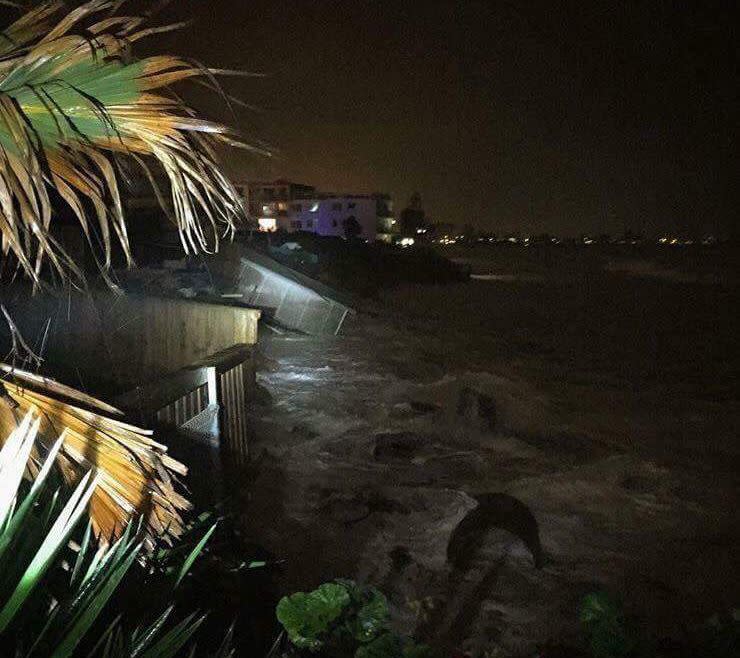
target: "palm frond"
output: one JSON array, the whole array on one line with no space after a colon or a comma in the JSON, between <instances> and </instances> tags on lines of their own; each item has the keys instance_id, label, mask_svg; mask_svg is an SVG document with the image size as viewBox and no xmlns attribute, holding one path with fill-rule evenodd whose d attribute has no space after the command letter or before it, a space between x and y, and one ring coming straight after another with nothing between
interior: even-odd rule
<instances>
[{"instance_id":1,"label":"palm frond","mask_svg":"<svg viewBox=\"0 0 740 658\"><path fill-rule=\"evenodd\" d=\"M54 189L72 210L104 270L110 266L112 245L117 241L130 262L131 254L115 169L118 157L151 158L157 162L169 180L172 206L186 253L217 249L219 239L231 232L243 209L232 186L220 170L213 147L218 143L236 143L224 126L199 118L164 88L187 79L212 77L212 73L183 59L170 56L155 56L139 60L131 58L131 45L159 30L145 26L141 17L109 15L116 4L107 0L92 0L71 11L65 11L62 1L42 2L0 33L0 231L4 254L13 253L21 270L39 284L44 263L60 278L82 279L76 260L52 236L53 217L49 189Z\"/></svg>"},{"instance_id":2,"label":"palm frond","mask_svg":"<svg viewBox=\"0 0 740 658\"><path fill-rule=\"evenodd\" d=\"M7 372L10 378L2 383L5 395L0 398L0 437L16 432L25 415L33 411L39 416L38 439L42 446L50 447L57 436L63 433L64 441L59 450L58 461L65 479L74 484L88 471L95 468L99 483L92 497L89 511L95 534L105 542L119 536L134 515L139 514L144 518L147 544L153 547L155 538L170 541L181 534L183 526L181 513L191 507L189 501L177 492L175 476L187 474L185 466L168 455L166 447L153 440L151 432L123 422L121 412L100 401L53 381L0 364L0 372ZM32 474L39 469L37 456L28 466Z\"/></svg>"}]
</instances>

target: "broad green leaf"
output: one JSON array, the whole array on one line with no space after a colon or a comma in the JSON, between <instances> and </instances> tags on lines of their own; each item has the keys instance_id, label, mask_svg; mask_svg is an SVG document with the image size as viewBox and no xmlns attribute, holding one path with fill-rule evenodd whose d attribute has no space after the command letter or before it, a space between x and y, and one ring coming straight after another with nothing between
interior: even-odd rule
<instances>
[{"instance_id":1,"label":"broad green leaf","mask_svg":"<svg viewBox=\"0 0 740 658\"><path fill-rule=\"evenodd\" d=\"M369 642L376 638L383 631L387 630L390 614L387 601L385 597L381 592L374 588L367 588L366 592L370 599L357 611L357 617L353 626L353 633L356 639L361 642Z\"/></svg>"},{"instance_id":2,"label":"broad green leaf","mask_svg":"<svg viewBox=\"0 0 740 658\"><path fill-rule=\"evenodd\" d=\"M344 609L350 602L350 596L346 588L342 585L334 583L326 583L310 593L299 592L281 599L277 607L277 615L278 619L285 629L292 643L298 647L316 651L323 645L322 635L329 629L329 625L341 615Z\"/></svg>"}]
</instances>

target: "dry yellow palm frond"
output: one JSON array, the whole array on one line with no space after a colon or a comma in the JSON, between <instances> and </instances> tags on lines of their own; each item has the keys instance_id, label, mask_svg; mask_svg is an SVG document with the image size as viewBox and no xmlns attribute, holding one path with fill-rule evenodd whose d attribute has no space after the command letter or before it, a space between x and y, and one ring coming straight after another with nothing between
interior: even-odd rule
<instances>
[{"instance_id":1,"label":"dry yellow palm frond","mask_svg":"<svg viewBox=\"0 0 740 658\"><path fill-rule=\"evenodd\" d=\"M105 0L92 0L69 12L59 1L43 2L0 32L0 232L4 257L12 254L23 272L37 283L42 281L45 264L58 278L82 278L74 255L67 254L52 234L53 219L49 188L54 189L74 213L103 271L110 266L112 244L117 241L130 261L131 255L117 179L118 159L127 157L141 166L151 180L147 159L162 168L170 187L170 201L186 253L217 249L219 239L231 232L243 209L232 186L220 170L213 148L218 142L235 144L224 126L199 118L165 89L178 82L210 73L179 57L155 56L139 60L131 56L131 45L159 29L144 27L140 17L110 15L122 3Z\"/></svg>"},{"instance_id":2,"label":"dry yellow palm frond","mask_svg":"<svg viewBox=\"0 0 740 658\"><path fill-rule=\"evenodd\" d=\"M89 471L94 468L99 476L99 485L91 499L90 514L94 530L104 541L118 535L137 511L144 516L150 545L154 539L178 536L182 530L181 513L191 506L176 490L172 474L185 475L186 468L167 454L166 447L154 441L150 432L125 423L119 411L102 402L56 382L0 364L0 370L9 378L1 384L5 393L0 399L0 438L6 437L18 426L30 410L42 420L38 437L50 447L61 433L65 437L58 459L64 479L73 484Z\"/></svg>"}]
</instances>

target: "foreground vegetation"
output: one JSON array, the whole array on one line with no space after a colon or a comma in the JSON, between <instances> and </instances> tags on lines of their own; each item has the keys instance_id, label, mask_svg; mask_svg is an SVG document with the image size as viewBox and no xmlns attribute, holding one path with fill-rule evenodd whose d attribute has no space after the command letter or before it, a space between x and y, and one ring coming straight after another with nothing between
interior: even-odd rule
<instances>
[{"instance_id":1,"label":"foreground vegetation","mask_svg":"<svg viewBox=\"0 0 740 658\"><path fill-rule=\"evenodd\" d=\"M331 583L326 583L310 593L301 592L282 598L277 607L277 616L285 631L290 642L281 652L285 657L319 652L327 656L363 658L431 658L434 654L428 646L416 644L412 639L400 636L391 629L389 605L384 595L373 587L361 586L350 580L338 580Z\"/></svg>"},{"instance_id":2,"label":"foreground vegetation","mask_svg":"<svg viewBox=\"0 0 740 658\"><path fill-rule=\"evenodd\" d=\"M59 486L53 464L66 437L61 436L43 457L35 449L40 422L29 413L5 442L0 454L0 639L3 655L63 658L79 655L155 658L174 656L191 642L205 618L205 612L193 612L185 616L175 612L172 593L188 572L213 531L212 526L184 559L175 559L172 551L159 551L157 560L143 554L142 524L129 524L119 539L111 544L93 536L89 521L83 533L79 533L90 500L101 480L93 473L86 474L73 489ZM124 595L127 587L146 591L147 597L136 596L135 606L126 605ZM208 654L221 657L231 655L228 636L222 647ZM28 480L22 478L27 467L36 467L36 475Z\"/></svg>"}]
</instances>

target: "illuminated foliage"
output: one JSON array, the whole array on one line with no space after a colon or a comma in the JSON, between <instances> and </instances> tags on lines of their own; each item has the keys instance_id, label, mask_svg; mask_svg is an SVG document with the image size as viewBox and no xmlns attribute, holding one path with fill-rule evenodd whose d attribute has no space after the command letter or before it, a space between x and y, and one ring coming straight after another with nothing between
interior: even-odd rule
<instances>
[{"instance_id":1,"label":"illuminated foliage","mask_svg":"<svg viewBox=\"0 0 740 658\"><path fill-rule=\"evenodd\" d=\"M166 88L183 80L206 77L202 82L211 86L212 73L183 59L164 55L135 59L130 49L142 38L169 28L145 28L143 18L115 14L122 2L92 0L71 11L59 0L41 3L0 32L0 232L4 257L12 254L21 270L36 283L40 283L44 263L57 278L81 281L82 275L74 254L68 254L52 234L54 220L50 190L54 191L72 210L103 271L110 267L112 244L117 241L130 263L131 253L118 183L122 160L132 160L152 182L163 206L170 206L186 253L215 249L221 236L230 234L242 211L233 187L217 165L214 146L220 143L236 144L224 126L199 118ZM158 164L169 182L169 201L157 186L146 161Z\"/></svg>"}]
</instances>

